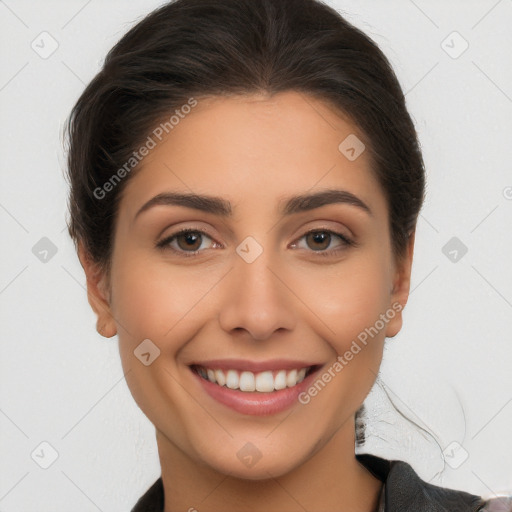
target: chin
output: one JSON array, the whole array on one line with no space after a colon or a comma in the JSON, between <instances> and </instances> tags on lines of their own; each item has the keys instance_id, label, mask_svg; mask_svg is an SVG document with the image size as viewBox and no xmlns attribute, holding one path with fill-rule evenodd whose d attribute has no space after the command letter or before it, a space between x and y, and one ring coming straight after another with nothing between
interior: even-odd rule
<instances>
[{"instance_id":1,"label":"chin","mask_svg":"<svg viewBox=\"0 0 512 512\"><path fill-rule=\"evenodd\" d=\"M300 465L302 460L297 450L289 451L288 449L279 453L273 452L272 447L268 446L266 451L256 449L255 445L247 443L240 448L237 447L234 457L227 457L227 452L231 451L227 446L221 453L211 454L211 457L203 458L203 462L212 469L217 472L228 475L233 478L255 481L280 477L288 473ZM293 453L293 458L290 458L290 453Z\"/></svg>"}]
</instances>

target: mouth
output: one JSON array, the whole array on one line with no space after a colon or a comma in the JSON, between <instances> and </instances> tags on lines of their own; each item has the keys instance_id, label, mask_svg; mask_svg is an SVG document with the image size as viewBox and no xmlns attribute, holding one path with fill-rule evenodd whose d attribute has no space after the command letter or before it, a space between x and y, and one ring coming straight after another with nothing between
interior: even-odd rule
<instances>
[{"instance_id":1,"label":"mouth","mask_svg":"<svg viewBox=\"0 0 512 512\"><path fill-rule=\"evenodd\" d=\"M246 370L212 368L194 364L190 368L203 379L219 386L247 393L255 392L264 393L270 393L297 386L300 383L308 376L319 368L322 365L312 365L304 367L290 369L268 370L258 372L254 372Z\"/></svg>"},{"instance_id":2,"label":"mouth","mask_svg":"<svg viewBox=\"0 0 512 512\"><path fill-rule=\"evenodd\" d=\"M209 363L188 365L198 386L198 393L207 401L213 399L212 404L216 403L240 414L256 416L265 416L274 415L301 403L298 398L312 383L316 375L324 365L320 364L309 365L303 362L274 362L270 364L255 364L245 361L209 361Z\"/></svg>"}]
</instances>

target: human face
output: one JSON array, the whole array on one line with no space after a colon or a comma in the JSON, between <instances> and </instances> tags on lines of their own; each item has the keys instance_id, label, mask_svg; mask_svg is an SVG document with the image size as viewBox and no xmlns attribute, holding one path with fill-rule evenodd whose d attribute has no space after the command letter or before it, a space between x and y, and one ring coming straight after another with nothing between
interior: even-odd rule
<instances>
[{"instance_id":1,"label":"human face","mask_svg":"<svg viewBox=\"0 0 512 512\"><path fill-rule=\"evenodd\" d=\"M409 277L393 258L385 196L371 169L368 150L352 161L337 148L350 133L364 140L356 126L336 115L324 102L296 92L284 92L269 98L258 95L203 99L146 158L124 189L116 220L108 310L103 319L117 328L122 365L133 397L161 435L160 440L198 464L223 473L253 479L282 474L300 466L326 445L342 426L352 436L354 415L374 383L381 360L385 335L394 336L402 324L399 310L349 359L344 356L364 330L376 325L397 301L404 305ZM210 383L193 371L192 364L214 369L273 371L314 366L315 371L295 386L280 391L247 393ZM220 197L231 212L230 216L173 204L142 207L155 196L166 193L194 194ZM317 193L336 189L353 199L285 213L281 210L290 197ZM161 352L146 366L133 354L144 339ZM307 390L331 368L331 380L313 397ZM175 238L167 239L182 228L205 232ZM244 453L261 458L254 466L244 463ZM339 355L344 358L342 370L332 370ZM298 399L299 391L311 397L307 404ZM321 231L316 237L308 232Z\"/></svg>"}]
</instances>

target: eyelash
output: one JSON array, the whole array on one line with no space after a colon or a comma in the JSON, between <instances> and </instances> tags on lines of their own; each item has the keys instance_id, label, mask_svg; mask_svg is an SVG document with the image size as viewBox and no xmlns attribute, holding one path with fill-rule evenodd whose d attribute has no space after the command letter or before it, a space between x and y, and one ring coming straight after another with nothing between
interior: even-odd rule
<instances>
[{"instance_id":1,"label":"eyelash","mask_svg":"<svg viewBox=\"0 0 512 512\"><path fill-rule=\"evenodd\" d=\"M193 257L202 252L201 250L191 251L185 251L172 248L169 244L179 236L188 233L201 234L211 238L206 231L199 229L185 228L176 232L156 243L156 248L163 250L169 250L183 257ZM316 251L310 250L317 255L324 257L333 256L346 249L347 247L356 246L356 242L342 234L328 229L320 229L316 228L305 233L297 240L301 240L309 234L318 233L327 233L339 237L343 244L344 245L336 249Z\"/></svg>"}]
</instances>

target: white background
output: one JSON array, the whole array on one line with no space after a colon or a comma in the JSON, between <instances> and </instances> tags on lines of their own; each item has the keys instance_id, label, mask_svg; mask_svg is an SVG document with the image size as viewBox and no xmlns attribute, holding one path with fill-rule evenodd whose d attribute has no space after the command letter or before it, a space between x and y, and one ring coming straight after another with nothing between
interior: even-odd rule
<instances>
[{"instance_id":1,"label":"white background","mask_svg":"<svg viewBox=\"0 0 512 512\"><path fill-rule=\"evenodd\" d=\"M421 477L433 483L481 494L512 492L512 272L510 266L512 251L512 0L446 1L409 0L379 1L328 1L378 43L394 65L419 133L428 174L428 195L418 226L412 289L401 334L387 343L380 381L403 414L434 432L446 458L433 440L414 431L392 408L379 386L369 396L370 418L366 451L410 462ZM0 282L1 333L0 384L0 509L4 512L127 511L160 474L153 427L134 403L123 377L116 338L104 339L95 331L95 317L87 302L84 276L65 227L67 186L62 175L65 163L61 139L64 120L86 84L97 74L107 50L143 15L162 3L158 1L49 1L6 0L1 2L0 135L0 220L2 239ZM30 46L46 30L60 45L50 57L42 59ZM58 251L44 264L31 250L42 237L49 238ZM469 249L454 263L441 250L455 236ZM48 442L59 454L49 469L42 469L30 456L34 450L49 461L51 449L39 443ZM458 53L464 42L451 33L457 30L470 47L456 59L442 48ZM456 468L467 451L468 458Z\"/></svg>"}]
</instances>

